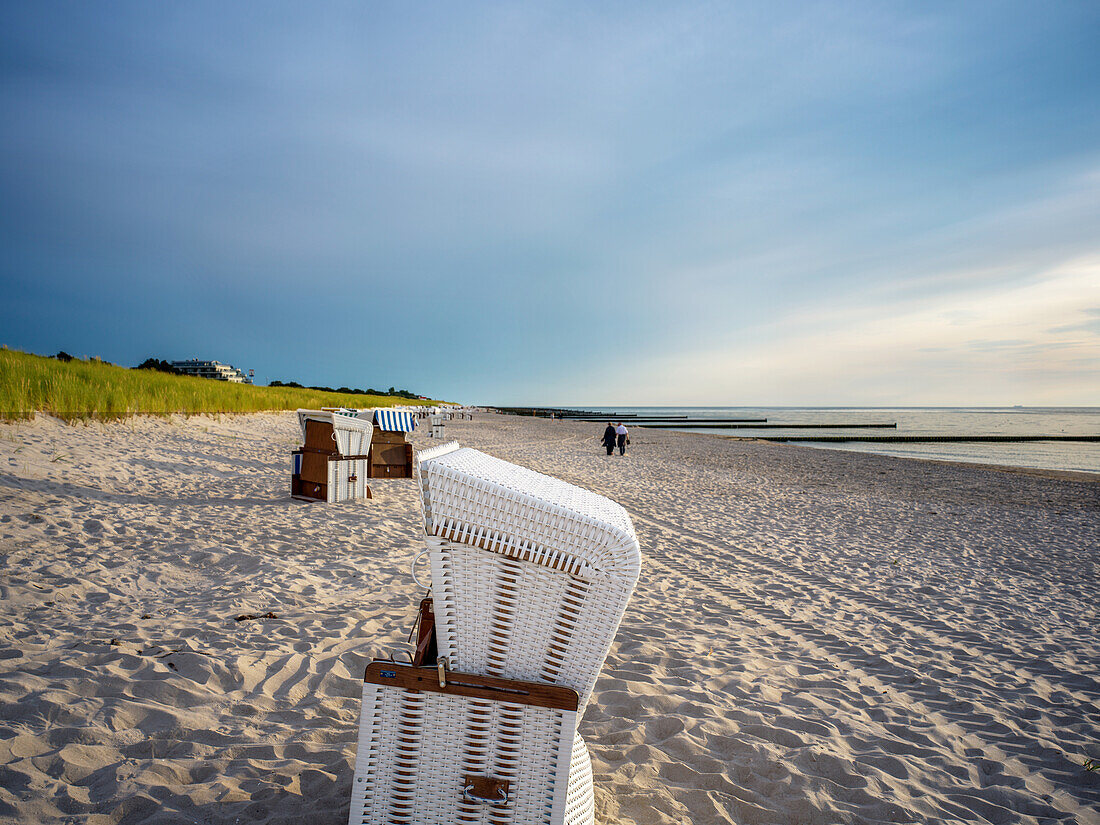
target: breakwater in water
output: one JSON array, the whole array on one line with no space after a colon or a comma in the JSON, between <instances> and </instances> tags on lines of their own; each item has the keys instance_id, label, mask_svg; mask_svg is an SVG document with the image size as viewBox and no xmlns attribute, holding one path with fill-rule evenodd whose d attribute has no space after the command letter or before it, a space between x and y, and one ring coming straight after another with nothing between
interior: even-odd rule
<instances>
[{"instance_id":1,"label":"breakwater in water","mask_svg":"<svg viewBox=\"0 0 1100 825\"><path fill-rule=\"evenodd\" d=\"M896 423L827 423L795 424L775 422L771 423L729 423L722 420L698 419L678 423L650 422L643 420L629 422L637 426L670 429L682 429L686 427L694 429L750 429L754 430L779 429L799 430L806 429L896 429Z\"/></svg>"},{"instance_id":2,"label":"breakwater in water","mask_svg":"<svg viewBox=\"0 0 1100 825\"><path fill-rule=\"evenodd\" d=\"M503 411L593 424L620 421L631 427L671 430L803 444L810 447L880 453L904 457L984 463L1015 467L1066 470L1100 474L1100 408L1039 408L1029 407L973 408L744 407L623 407L497 408Z\"/></svg>"},{"instance_id":3,"label":"breakwater in water","mask_svg":"<svg viewBox=\"0 0 1100 825\"><path fill-rule=\"evenodd\" d=\"M997 443L1062 442L1100 443L1100 435L984 435L962 436L870 436L861 434L840 436L836 435L824 436L760 436L759 440L779 442L807 442L830 443L855 442L882 443Z\"/></svg>"}]
</instances>

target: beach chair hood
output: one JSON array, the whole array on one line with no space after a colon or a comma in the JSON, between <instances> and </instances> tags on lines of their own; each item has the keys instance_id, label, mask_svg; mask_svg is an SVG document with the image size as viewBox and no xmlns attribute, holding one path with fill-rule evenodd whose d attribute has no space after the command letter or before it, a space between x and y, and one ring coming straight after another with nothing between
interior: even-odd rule
<instances>
[{"instance_id":1,"label":"beach chair hood","mask_svg":"<svg viewBox=\"0 0 1100 825\"><path fill-rule=\"evenodd\" d=\"M333 431L334 448L342 455L365 455L370 449L373 427L371 422L356 417L355 412L299 409L297 412L303 444L306 442L307 421L316 421L332 425Z\"/></svg>"},{"instance_id":2,"label":"beach chair hood","mask_svg":"<svg viewBox=\"0 0 1100 825\"><path fill-rule=\"evenodd\" d=\"M375 428L385 432L400 432L409 433L414 431L416 427L416 421L414 415L407 411L387 409L374 409L372 418Z\"/></svg>"},{"instance_id":3,"label":"beach chair hood","mask_svg":"<svg viewBox=\"0 0 1100 825\"><path fill-rule=\"evenodd\" d=\"M637 580L641 559L639 544L629 516L623 508L606 497L452 442L417 453L418 477L422 493L424 521L427 534L483 546L487 544L500 553L575 572L585 568Z\"/></svg>"}]
</instances>

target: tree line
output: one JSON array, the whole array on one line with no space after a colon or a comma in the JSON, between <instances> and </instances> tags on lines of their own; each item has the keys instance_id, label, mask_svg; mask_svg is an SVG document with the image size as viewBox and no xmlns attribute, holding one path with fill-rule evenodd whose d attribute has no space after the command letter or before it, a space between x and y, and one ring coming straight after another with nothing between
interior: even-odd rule
<instances>
[{"instance_id":1,"label":"tree line","mask_svg":"<svg viewBox=\"0 0 1100 825\"><path fill-rule=\"evenodd\" d=\"M391 386L388 390L380 390L372 388L364 389L344 387L334 388L323 386L306 386L294 381L285 382L273 379L268 386L275 387L285 387L302 388L320 391L356 395L392 396L415 400L421 397L405 389L397 389Z\"/></svg>"},{"instance_id":2,"label":"tree line","mask_svg":"<svg viewBox=\"0 0 1100 825\"><path fill-rule=\"evenodd\" d=\"M295 381L287 381L273 380L267 385L271 387L286 387L308 389L319 391L355 395L391 396L415 400L421 397L405 389L398 389L392 386L387 390L380 390L372 388L364 389L344 387L335 388L324 386L303 385ZM184 375L185 373L175 368L168 362L162 359L148 358L134 369L151 369L171 374ZM65 361L72 357L63 352L54 357Z\"/></svg>"}]
</instances>

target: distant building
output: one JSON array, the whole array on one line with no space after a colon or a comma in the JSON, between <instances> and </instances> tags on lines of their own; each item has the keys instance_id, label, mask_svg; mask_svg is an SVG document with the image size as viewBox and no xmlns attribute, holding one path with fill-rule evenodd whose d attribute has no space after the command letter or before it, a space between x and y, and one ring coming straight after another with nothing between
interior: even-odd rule
<instances>
[{"instance_id":1,"label":"distant building","mask_svg":"<svg viewBox=\"0 0 1100 825\"><path fill-rule=\"evenodd\" d=\"M230 365L223 364L215 360L207 361L193 359L189 360L175 361L170 362L174 369L189 375L234 383L241 383L252 384L253 380L251 376L246 376L243 371Z\"/></svg>"}]
</instances>

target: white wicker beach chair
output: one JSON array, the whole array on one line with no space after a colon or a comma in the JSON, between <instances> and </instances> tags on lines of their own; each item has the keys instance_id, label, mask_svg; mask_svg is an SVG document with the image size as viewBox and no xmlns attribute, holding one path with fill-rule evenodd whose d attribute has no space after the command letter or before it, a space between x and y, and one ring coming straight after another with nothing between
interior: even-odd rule
<instances>
[{"instance_id":1,"label":"white wicker beach chair","mask_svg":"<svg viewBox=\"0 0 1100 825\"><path fill-rule=\"evenodd\" d=\"M437 439L443 438L446 417L441 414L433 414L429 416L431 426L430 437Z\"/></svg>"},{"instance_id":2,"label":"white wicker beach chair","mask_svg":"<svg viewBox=\"0 0 1100 825\"><path fill-rule=\"evenodd\" d=\"M589 825L592 821L591 767L583 744L575 735L577 693L566 688L450 672L441 687L435 670L376 661L367 667L364 681L359 740L348 825L449 825L456 823L490 825Z\"/></svg>"},{"instance_id":3,"label":"white wicker beach chair","mask_svg":"<svg viewBox=\"0 0 1100 825\"><path fill-rule=\"evenodd\" d=\"M298 415L303 447L292 455L291 495L301 494L308 498L321 498L330 503L370 497L368 456L374 427L371 422L357 418L354 412L338 410L310 410L298 409ZM322 425L319 434L317 426L310 428L310 421ZM324 435L331 426L331 436Z\"/></svg>"},{"instance_id":4,"label":"white wicker beach chair","mask_svg":"<svg viewBox=\"0 0 1100 825\"><path fill-rule=\"evenodd\" d=\"M416 474L420 483L431 568L437 645L453 669L443 690L433 670L376 662L366 669L350 824L439 825L449 823L594 825L594 799L590 756L576 728L640 572L640 551L628 515L606 498L452 443L419 453ZM545 707L527 701L515 685L572 696L571 702ZM471 692L471 682L505 688L494 696ZM500 780L510 783L506 801L500 790Z\"/></svg>"},{"instance_id":5,"label":"white wicker beach chair","mask_svg":"<svg viewBox=\"0 0 1100 825\"><path fill-rule=\"evenodd\" d=\"M578 717L584 711L640 572L640 549L629 517L623 508L605 497L451 442L417 454L417 477L420 482L439 652L456 670L565 686L579 693Z\"/></svg>"}]
</instances>

